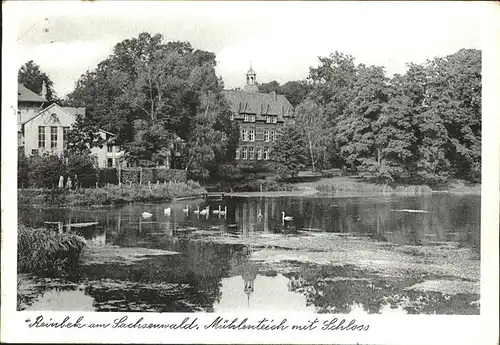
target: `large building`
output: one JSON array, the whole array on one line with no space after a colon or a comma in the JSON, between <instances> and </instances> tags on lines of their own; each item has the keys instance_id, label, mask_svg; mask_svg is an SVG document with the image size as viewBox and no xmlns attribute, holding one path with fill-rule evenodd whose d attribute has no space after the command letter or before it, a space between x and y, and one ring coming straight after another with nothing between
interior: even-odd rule
<instances>
[{"instance_id":1,"label":"large building","mask_svg":"<svg viewBox=\"0 0 500 345\"><path fill-rule=\"evenodd\" d=\"M44 108L47 101L45 97L46 91L45 84L43 84L41 96L37 94L18 83L18 110L17 114L18 130L18 146L23 148L26 155L41 154L47 153L56 154L63 154L65 149L69 130L75 122L78 115L85 116L85 108L62 107L54 103L49 106ZM124 154L113 142L114 134L100 129L100 136L107 142L102 148L97 147L91 148L91 153L95 157L98 167L114 167L125 164L122 159Z\"/></svg>"},{"instance_id":2,"label":"large building","mask_svg":"<svg viewBox=\"0 0 500 345\"><path fill-rule=\"evenodd\" d=\"M269 160L271 147L276 140L279 127L288 122L293 121L294 110L291 104L284 95L280 95L275 93L263 93L259 92L256 75L251 66L246 75L246 84L243 90L224 90L223 93L229 103L232 113L232 120L239 122L240 132L240 137L238 147L236 150L236 160L239 162L253 162L263 160Z\"/></svg>"}]
</instances>

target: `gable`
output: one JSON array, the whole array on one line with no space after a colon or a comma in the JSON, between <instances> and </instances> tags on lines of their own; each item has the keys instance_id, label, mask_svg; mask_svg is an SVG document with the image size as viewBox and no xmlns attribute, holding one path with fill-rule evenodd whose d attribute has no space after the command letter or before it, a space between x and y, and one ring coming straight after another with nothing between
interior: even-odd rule
<instances>
[{"instance_id":1,"label":"gable","mask_svg":"<svg viewBox=\"0 0 500 345\"><path fill-rule=\"evenodd\" d=\"M22 123L24 124L33 122L41 126L72 126L76 119L76 117L69 112L63 108L56 104L52 104L52 105L39 112L29 119Z\"/></svg>"}]
</instances>

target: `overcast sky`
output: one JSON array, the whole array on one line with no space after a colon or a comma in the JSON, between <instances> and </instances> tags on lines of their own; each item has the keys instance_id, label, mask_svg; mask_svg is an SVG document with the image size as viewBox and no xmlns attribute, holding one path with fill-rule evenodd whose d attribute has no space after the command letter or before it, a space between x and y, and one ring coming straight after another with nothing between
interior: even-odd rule
<instances>
[{"instance_id":1,"label":"overcast sky","mask_svg":"<svg viewBox=\"0 0 500 345\"><path fill-rule=\"evenodd\" d=\"M467 2L385 2L381 3L369 2L193 2L97 2L24 2L19 4L18 41L18 67L28 60L34 60L54 82L56 91L61 97L72 91L79 76L111 54L113 46L124 39L135 37L141 32L160 33L168 40L189 41L196 48L215 52L218 60L217 73L223 78L226 88L241 87L244 83L244 76L251 60L259 82L299 80L307 77L310 66L317 66L318 56L325 56L337 50L355 56L356 62L384 66L389 75L404 72L406 62L420 63L428 59L453 53L462 48L480 48L482 4Z\"/></svg>"}]
</instances>

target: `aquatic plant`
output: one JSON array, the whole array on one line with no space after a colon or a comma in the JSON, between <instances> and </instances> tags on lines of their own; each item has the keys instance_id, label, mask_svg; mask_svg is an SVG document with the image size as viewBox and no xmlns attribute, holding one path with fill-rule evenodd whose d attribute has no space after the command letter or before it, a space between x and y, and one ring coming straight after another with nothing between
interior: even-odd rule
<instances>
[{"instance_id":1,"label":"aquatic plant","mask_svg":"<svg viewBox=\"0 0 500 345\"><path fill-rule=\"evenodd\" d=\"M18 272L30 273L39 272L51 272L70 269L75 266L82 253L84 247L86 243L84 238L78 235L70 233L57 233L53 231L45 229L35 229L18 224Z\"/></svg>"},{"instance_id":2,"label":"aquatic plant","mask_svg":"<svg viewBox=\"0 0 500 345\"><path fill-rule=\"evenodd\" d=\"M121 185L123 186L110 185L99 188L89 188L73 190L53 190L49 189L29 190L18 190L18 204L62 204L72 206L103 205L118 204L125 204L135 202L160 202L169 201L175 197L179 197L195 195L204 193L205 189L200 186L198 182L188 181L184 183L155 184L147 185Z\"/></svg>"}]
</instances>

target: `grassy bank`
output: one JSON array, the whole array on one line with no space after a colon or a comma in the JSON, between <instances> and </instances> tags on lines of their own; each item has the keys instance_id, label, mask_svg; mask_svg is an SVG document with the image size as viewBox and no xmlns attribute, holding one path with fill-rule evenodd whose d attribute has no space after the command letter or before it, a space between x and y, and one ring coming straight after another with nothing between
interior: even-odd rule
<instances>
[{"instance_id":1,"label":"grassy bank","mask_svg":"<svg viewBox=\"0 0 500 345\"><path fill-rule=\"evenodd\" d=\"M74 267L81 255L86 242L81 236L69 233L64 233L60 234L46 229L34 229L20 224L18 227L18 272L22 273L51 272L65 270Z\"/></svg>"},{"instance_id":2,"label":"grassy bank","mask_svg":"<svg viewBox=\"0 0 500 345\"><path fill-rule=\"evenodd\" d=\"M445 185L430 187L426 185L393 185L374 183L370 181L352 177L333 177L331 178L321 178L315 181L301 182L294 184L294 188L314 188L323 194L344 195L355 195L378 194L393 195L391 194L402 195L422 195L437 192L462 193L467 194L480 194L481 187L478 184L470 185L460 181L452 181Z\"/></svg>"},{"instance_id":3,"label":"grassy bank","mask_svg":"<svg viewBox=\"0 0 500 345\"><path fill-rule=\"evenodd\" d=\"M154 185L149 186L127 185L118 186L112 185L100 188L92 188L73 190L68 190L64 189L58 190L44 189L30 190L18 189L18 203L22 205L54 205L77 206L103 205L124 204L136 202L162 202L169 201L176 197L183 197L200 194L206 191L197 182L189 181L185 183L177 183Z\"/></svg>"}]
</instances>

